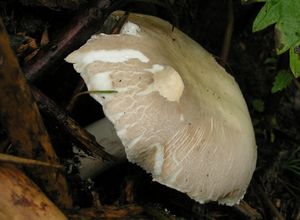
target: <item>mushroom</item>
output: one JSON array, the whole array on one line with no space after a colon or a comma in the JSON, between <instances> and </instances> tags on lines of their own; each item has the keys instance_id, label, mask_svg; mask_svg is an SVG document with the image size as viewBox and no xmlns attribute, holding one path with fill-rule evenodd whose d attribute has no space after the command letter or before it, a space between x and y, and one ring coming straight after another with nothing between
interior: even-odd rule
<instances>
[{"instance_id":1,"label":"mushroom","mask_svg":"<svg viewBox=\"0 0 300 220\"><path fill-rule=\"evenodd\" d=\"M247 106L237 83L215 60L213 56L192 39L166 21L156 17L138 14L130 14L126 23L119 34L110 35L100 34L92 36L82 47L67 56L66 61L73 64L76 71L80 73L90 91L95 90L114 90L118 92L109 94L91 93L92 97L102 105L105 116L113 123L115 130L123 145L129 161L138 165L152 175L153 180L184 193L201 204L210 201L216 201L220 204L233 205L237 203L243 198L255 168L257 153L254 132ZM120 16L122 12L114 12L112 16Z\"/></svg>"}]
</instances>

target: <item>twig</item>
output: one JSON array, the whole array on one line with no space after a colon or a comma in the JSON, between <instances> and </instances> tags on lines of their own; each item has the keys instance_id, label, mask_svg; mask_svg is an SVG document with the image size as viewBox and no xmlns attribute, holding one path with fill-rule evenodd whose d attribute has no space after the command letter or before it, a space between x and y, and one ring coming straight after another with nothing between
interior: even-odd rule
<instances>
[{"instance_id":1,"label":"twig","mask_svg":"<svg viewBox=\"0 0 300 220\"><path fill-rule=\"evenodd\" d=\"M232 32L233 32L234 18L233 4L232 0L229 0L228 3L228 20L226 29L224 38L222 51L221 55L221 59L223 63L226 63L228 58L230 48L231 44Z\"/></svg>"},{"instance_id":2,"label":"twig","mask_svg":"<svg viewBox=\"0 0 300 220\"><path fill-rule=\"evenodd\" d=\"M77 86L75 88L71 97L72 97L69 103L66 108L67 113L68 112L72 112L77 100L78 100L78 98L77 94L81 92L85 87L85 84L82 78L81 78L77 84Z\"/></svg>"},{"instance_id":3,"label":"twig","mask_svg":"<svg viewBox=\"0 0 300 220\"><path fill-rule=\"evenodd\" d=\"M275 217L279 220L285 220L285 219L274 205L265 192L259 184L255 184L257 185L257 190L260 197L262 201L269 209L274 217Z\"/></svg>"},{"instance_id":4,"label":"twig","mask_svg":"<svg viewBox=\"0 0 300 220\"><path fill-rule=\"evenodd\" d=\"M243 199L240 203L240 204L234 206L235 209L237 210L249 219L252 220L262 219L262 216L253 208L246 202Z\"/></svg>"},{"instance_id":5,"label":"twig","mask_svg":"<svg viewBox=\"0 0 300 220\"><path fill-rule=\"evenodd\" d=\"M278 178L278 180L283 186L284 187L288 190L287 191L297 199L299 199L299 195L296 195L298 194L293 191L298 191L299 193L299 188L296 186L285 181L280 178Z\"/></svg>"},{"instance_id":6,"label":"twig","mask_svg":"<svg viewBox=\"0 0 300 220\"><path fill-rule=\"evenodd\" d=\"M116 93L119 91L113 90L90 90L88 91L84 91L76 94L75 97L76 98L82 95L91 94L109 94Z\"/></svg>"},{"instance_id":7,"label":"twig","mask_svg":"<svg viewBox=\"0 0 300 220\"><path fill-rule=\"evenodd\" d=\"M53 71L53 67L57 67L61 63L63 62L63 59L67 54L76 49L84 43L90 36L96 32L104 21L108 13L104 11L109 8L110 2L109 0L98 0L93 2L90 6L72 20L68 26L64 28L64 31L60 34L51 42L51 46L46 50L40 50L36 57L33 61L28 63L23 69L25 73L28 80L34 81L42 76L46 73L49 73L49 70Z\"/></svg>"},{"instance_id":8,"label":"twig","mask_svg":"<svg viewBox=\"0 0 300 220\"><path fill-rule=\"evenodd\" d=\"M46 50L40 50L33 60L25 65L23 69L28 80L32 82L51 71L52 73L54 67L60 66L67 54L78 48L83 44L94 34L98 31L110 12L121 8L130 3L143 2L151 3L166 8L171 15L175 26L178 26L177 18L168 1L153 0L149 1L145 0L117 0L113 1L109 0L96 0L77 16L73 18L69 25L65 27L63 31L54 39Z\"/></svg>"},{"instance_id":9,"label":"twig","mask_svg":"<svg viewBox=\"0 0 300 220\"><path fill-rule=\"evenodd\" d=\"M40 109L42 111L49 115L56 120L56 122L62 126L73 138L75 140L80 144L81 149L87 153L87 154L95 157L99 157L105 160L114 160L114 157L104 151L102 147L97 143L94 136L89 133L84 129L80 127L78 123L70 117L69 117L67 113L57 106L56 103L43 94L43 93L36 88L32 86L32 91L34 98L35 98Z\"/></svg>"},{"instance_id":10,"label":"twig","mask_svg":"<svg viewBox=\"0 0 300 220\"><path fill-rule=\"evenodd\" d=\"M129 13L127 12L125 12L123 16L119 18L120 19L116 22L111 31L111 34L119 34L123 26L127 20L128 18Z\"/></svg>"},{"instance_id":11,"label":"twig","mask_svg":"<svg viewBox=\"0 0 300 220\"><path fill-rule=\"evenodd\" d=\"M58 164L56 155L53 149L47 132L45 128L37 106L33 98L24 76L20 68L17 60L10 46L9 39L1 19L0 20L0 104L1 118L3 121L3 125L5 125L11 142L20 157L33 158L53 164ZM54 201L62 207L72 207L72 200L68 193L68 188L66 180L62 173L57 171L47 169L46 171L44 167L39 167L29 171L36 181L40 182L43 188L48 195Z\"/></svg>"},{"instance_id":12,"label":"twig","mask_svg":"<svg viewBox=\"0 0 300 220\"><path fill-rule=\"evenodd\" d=\"M94 90L84 91L82 92L78 90L85 87L81 87L82 84L80 83L84 81L80 81L78 85L75 90L77 91L77 92L72 98L70 102L70 105L67 106L67 111L70 112L75 104L75 103L79 96L85 95L88 94L108 94L117 93L117 91L115 90ZM85 85L84 83L83 85Z\"/></svg>"},{"instance_id":13,"label":"twig","mask_svg":"<svg viewBox=\"0 0 300 220\"><path fill-rule=\"evenodd\" d=\"M52 164L45 162L37 160L29 159L20 157L7 154L0 153L0 162L5 162L10 163L23 165L30 166L42 166L50 168L58 169L63 170L63 166L58 164Z\"/></svg>"}]
</instances>

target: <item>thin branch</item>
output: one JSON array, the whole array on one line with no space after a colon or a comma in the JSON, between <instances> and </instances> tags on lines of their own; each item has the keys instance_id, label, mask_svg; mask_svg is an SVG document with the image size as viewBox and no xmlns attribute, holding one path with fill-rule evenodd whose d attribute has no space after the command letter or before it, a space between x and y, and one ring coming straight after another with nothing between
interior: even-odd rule
<instances>
[{"instance_id":1,"label":"thin branch","mask_svg":"<svg viewBox=\"0 0 300 220\"><path fill-rule=\"evenodd\" d=\"M117 10L131 3L142 2L158 5L166 9L171 15L171 16L176 27L178 24L178 20L168 1L153 0L149 1L145 0L95 0L90 4L75 17L71 21L53 41L52 41L47 49L40 50L33 60L32 60L23 67L23 70L26 75L26 77L29 81L33 82L44 75L54 71L54 68L60 66L67 55L82 45L94 34L99 30L107 17L112 11Z\"/></svg>"},{"instance_id":2,"label":"thin branch","mask_svg":"<svg viewBox=\"0 0 300 220\"><path fill-rule=\"evenodd\" d=\"M269 209L274 217L276 217L276 219L281 220L285 220L285 219L274 205L265 192L262 187L258 184L257 185L256 183L257 187L258 194L262 201Z\"/></svg>"},{"instance_id":3,"label":"thin branch","mask_svg":"<svg viewBox=\"0 0 300 220\"><path fill-rule=\"evenodd\" d=\"M81 92L85 87L86 89L86 86L82 78L81 78L77 84L75 88L71 97L72 97L70 101L69 102L69 103L66 108L66 111L71 113L72 112L77 100L78 100L78 98L77 94Z\"/></svg>"},{"instance_id":4,"label":"thin branch","mask_svg":"<svg viewBox=\"0 0 300 220\"><path fill-rule=\"evenodd\" d=\"M30 166L41 166L49 168L58 169L63 170L63 166L58 164L52 164L50 163L37 160L29 159L21 157L11 155L7 154L0 153L0 162L3 162L16 164Z\"/></svg>"},{"instance_id":5,"label":"thin branch","mask_svg":"<svg viewBox=\"0 0 300 220\"><path fill-rule=\"evenodd\" d=\"M248 203L243 200L239 203L240 204L234 205L234 209L238 210L241 213L246 217L251 220L263 219L262 218L262 216L258 213L256 209L252 208Z\"/></svg>"},{"instance_id":6,"label":"thin branch","mask_svg":"<svg viewBox=\"0 0 300 220\"><path fill-rule=\"evenodd\" d=\"M104 151L102 147L97 143L95 137L88 132L84 129L80 127L78 123L70 117L69 117L67 113L57 106L57 104L46 96L40 91L36 88L32 86L32 91L33 95L36 100L40 110L44 112L50 116L55 119L55 121L65 129L73 138L75 140L79 143L82 150L86 152L86 153L95 157L99 157L105 160L114 160L114 157Z\"/></svg>"},{"instance_id":7,"label":"thin branch","mask_svg":"<svg viewBox=\"0 0 300 220\"><path fill-rule=\"evenodd\" d=\"M233 31L234 21L234 17L233 4L232 0L229 0L228 3L228 20L226 29L224 38L222 51L221 55L221 59L223 63L226 63L228 58L229 53L231 45L231 40Z\"/></svg>"},{"instance_id":8,"label":"thin branch","mask_svg":"<svg viewBox=\"0 0 300 220\"><path fill-rule=\"evenodd\" d=\"M91 35L98 31L99 28L104 21L107 16L107 12L105 12L109 7L112 1L108 0L98 0L91 3L87 8L80 13L74 18L72 20L69 25L65 27L63 31L52 41L50 46L45 50L40 50L36 57L23 68L23 72L24 71L28 80L32 82L39 78L45 74L50 72L50 70L53 71L53 67L57 67L62 63L64 58L66 55L79 47L89 39Z\"/></svg>"}]
</instances>

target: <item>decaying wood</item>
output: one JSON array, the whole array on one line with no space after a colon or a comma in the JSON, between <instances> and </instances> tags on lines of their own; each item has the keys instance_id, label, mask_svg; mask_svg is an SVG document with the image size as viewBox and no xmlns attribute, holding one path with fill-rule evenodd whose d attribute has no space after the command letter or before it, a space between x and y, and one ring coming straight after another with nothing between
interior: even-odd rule
<instances>
[{"instance_id":1,"label":"decaying wood","mask_svg":"<svg viewBox=\"0 0 300 220\"><path fill-rule=\"evenodd\" d=\"M63 213L52 203L32 181L22 172L16 168L12 166L8 166L0 165L0 193L1 197L0 202L0 220L12 220L10 219L18 220L28 219L29 220L39 220L43 219L52 220L65 220L67 219Z\"/></svg>"},{"instance_id":2,"label":"decaying wood","mask_svg":"<svg viewBox=\"0 0 300 220\"><path fill-rule=\"evenodd\" d=\"M72 213L67 214L70 220L77 220L82 219L86 220L93 219L137 219L134 217L138 217L143 211L143 208L135 204L129 204L131 205L117 206L103 206L100 208L94 209L96 208L82 209L77 211L72 211Z\"/></svg>"},{"instance_id":3,"label":"decaying wood","mask_svg":"<svg viewBox=\"0 0 300 220\"><path fill-rule=\"evenodd\" d=\"M98 0L93 2L86 10L82 10L79 15L72 19L69 25L65 27L63 32L56 37L51 43L51 47L46 50L40 50L37 56L23 68L27 78L32 82L46 73L49 73L49 70L53 71L53 68L59 66L63 61L64 57L69 53L81 46L92 35L99 30L107 15L104 11L109 7L111 0Z\"/></svg>"},{"instance_id":4,"label":"decaying wood","mask_svg":"<svg viewBox=\"0 0 300 220\"><path fill-rule=\"evenodd\" d=\"M0 22L0 105L1 117L2 123L6 128L13 147L20 157L31 158L54 164L57 164L57 158L49 139L48 135L41 118L36 104L34 101L29 87L10 46L8 37L3 24L1 19ZM30 170L30 171L35 180L41 183L48 195L61 206L66 207L71 207L72 201L68 194L68 189L66 181L62 173L43 167Z\"/></svg>"},{"instance_id":5,"label":"decaying wood","mask_svg":"<svg viewBox=\"0 0 300 220\"><path fill-rule=\"evenodd\" d=\"M114 160L114 157L104 151L102 147L97 143L95 137L88 132L84 129L80 127L78 123L70 117L69 117L67 113L57 106L56 103L43 94L36 88L32 86L32 91L33 95L36 100L40 110L44 112L50 116L68 132L79 145L83 151L92 156L99 157L106 160Z\"/></svg>"}]
</instances>

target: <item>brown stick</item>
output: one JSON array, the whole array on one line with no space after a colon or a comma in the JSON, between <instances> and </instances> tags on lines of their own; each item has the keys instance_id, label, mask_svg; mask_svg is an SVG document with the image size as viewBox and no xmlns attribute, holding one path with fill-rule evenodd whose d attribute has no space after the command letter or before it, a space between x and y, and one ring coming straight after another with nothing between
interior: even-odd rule
<instances>
[{"instance_id":1,"label":"brown stick","mask_svg":"<svg viewBox=\"0 0 300 220\"><path fill-rule=\"evenodd\" d=\"M66 111L70 113L72 112L75 105L78 97L77 95L81 92L82 92L85 87L85 84L82 78L81 78L77 84L77 86L75 88L71 97L71 99L69 103L66 108Z\"/></svg>"},{"instance_id":2,"label":"brown stick","mask_svg":"<svg viewBox=\"0 0 300 220\"><path fill-rule=\"evenodd\" d=\"M0 103L1 119L6 128L12 144L19 156L30 158L32 158L57 165L57 158L49 139L48 135L41 118L37 106L32 97L29 87L10 46L8 37L1 19L0 20ZM72 201L68 194L68 189L66 181L61 172L50 170L46 168L40 167L30 171L35 180L41 181L47 194L59 205L66 207L71 207Z\"/></svg>"},{"instance_id":3,"label":"brown stick","mask_svg":"<svg viewBox=\"0 0 300 220\"><path fill-rule=\"evenodd\" d=\"M90 36L96 32L104 21L107 15L103 12L110 6L110 0L98 0L93 2L88 9L86 9L72 20L71 22L57 38L52 42L50 48L47 50L41 50L37 55L34 60L30 62L22 69L25 73L28 80L33 81L37 79L50 70L53 71L53 68L59 66L59 64L63 62L63 59L67 54L76 49L84 43Z\"/></svg>"},{"instance_id":4,"label":"brown stick","mask_svg":"<svg viewBox=\"0 0 300 220\"><path fill-rule=\"evenodd\" d=\"M63 166L59 164L52 164L45 162L37 160L29 159L15 156L7 154L0 153L0 166L2 162L14 164L20 165L31 166L43 166L54 169L63 169Z\"/></svg>"},{"instance_id":5,"label":"brown stick","mask_svg":"<svg viewBox=\"0 0 300 220\"><path fill-rule=\"evenodd\" d=\"M258 213L256 209L253 208L247 203L243 200L240 200L242 201L238 204L233 206L233 208L244 215L247 219L252 220L262 219L262 216Z\"/></svg>"},{"instance_id":6,"label":"brown stick","mask_svg":"<svg viewBox=\"0 0 300 220\"><path fill-rule=\"evenodd\" d=\"M94 34L98 31L105 20L109 13L120 8L125 5L132 2L149 2L146 0L94 0L90 5L77 16L73 18L69 25L64 28L63 32L56 37L48 48L47 50L40 50L33 60L24 66L23 70L26 75L27 79L32 82L39 78L46 73L50 73L50 69L53 73L53 68L59 66L63 61L66 55L77 49L82 45ZM174 12L172 11L171 7L167 1L155 0L151 0L150 2L165 8L170 12L174 20L175 25L177 26L178 22Z\"/></svg>"},{"instance_id":7,"label":"brown stick","mask_svg":"<svg viewBox=\"0 0 300 220\"><path fill-rule=\"evenodd\" d=\"M268 196L263 189L259 184L256 184L258 194L264 204L268 207L271 212L271 213L276 219L281 220L285 220L285 219L275 206L269 198Z\"/></svg>"},{"instance_id":8,"label":"brown stick","mask_svg":"<svg viewBox=\"0 0 300 220\"><path fill-rule=\"evenodd\" d=\"M221 59L223 63L226 63L228 58L230 48L231 44L232 32L233 32L234 18L233 4L232 0L229 0L228 3L228 20L226 29L224 39L222 51L221 55Z\"/></svg>"},{"instance_id":9,"label":"brown stick","mask_svg":"<svg viewBox=\"0 0 300 220\"><path fill-rule=\"evenodd\" d=\"M40 109L42 111L49 115L56 120L56 122L62 126L78 143L83 151L92 156L99 157L106 160L114 160L114 157L104 151L102 147L96 142L95 137L88 132L84 129L79 126L77 122L67 115L68 114L58 107L55 102L50 99L46 96L40 91L36 88L32 86L32 91L34 98L35 98Z\"/></svg>"}]
</instances>

